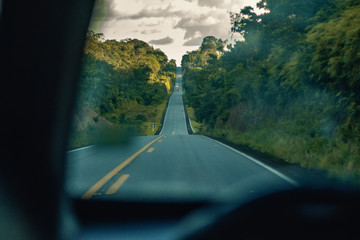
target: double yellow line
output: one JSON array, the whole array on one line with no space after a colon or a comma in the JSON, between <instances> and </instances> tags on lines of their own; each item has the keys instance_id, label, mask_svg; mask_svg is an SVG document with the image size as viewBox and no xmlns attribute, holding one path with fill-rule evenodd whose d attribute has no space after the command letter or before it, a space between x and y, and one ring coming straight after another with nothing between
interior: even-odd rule
<instances>
[{"instance_id":1,"label":"double yellow line","mask_svg":"<svg viewBox=\"0 0 360 240\"><path fill-rule=\"evenodd\" d=\"M89 199L103 186L120 171L126 166L134 159L143 152L154 143L164 137L163 135L155 139L146 145L137 152L123 162L107 174L95 184L83 195L81 199L87 200ZM120 178L114 185L116 185L120 187L123 182L125 182L129 175L125 175L121 177ZM115 186L114 187L110 192L110 188L108 192L108 193L112 193L117 190L119 188L117 187L115 191Z\"/></svg>"}]
</instances>

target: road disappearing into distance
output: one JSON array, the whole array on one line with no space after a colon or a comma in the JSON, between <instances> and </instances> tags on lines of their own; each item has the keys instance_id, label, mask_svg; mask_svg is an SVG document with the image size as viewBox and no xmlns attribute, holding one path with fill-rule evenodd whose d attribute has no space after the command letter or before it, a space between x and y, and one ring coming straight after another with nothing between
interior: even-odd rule
<instances>
[{"instance_id":1,"label":"road disappearing into distance","mask_svg":"<svg viewBox=\"0 0 360 240\"><path fill-rule=\"evenodd\" d=\"M260 192L270 187L282 189L296 186L297 182L278 171L222 143L216 141L205 136L188 134L182 96L182 84L181 69L177 73L175 90L170 97L164 120L163 127L159 135L135 137L130 144L122 146L103 147L91 146L67 152L66 188L71 196L86 199L108 199L154 201L195 201L213 199L222 201Z\"/></svg>"}]
</instances>

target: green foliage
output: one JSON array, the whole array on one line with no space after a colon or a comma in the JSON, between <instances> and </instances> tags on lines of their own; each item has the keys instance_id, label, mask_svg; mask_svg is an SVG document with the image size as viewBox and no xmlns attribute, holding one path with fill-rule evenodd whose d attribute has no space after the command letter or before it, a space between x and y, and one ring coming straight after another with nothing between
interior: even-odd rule
<instances>
[{"instance_id":1,"label":"green foliage","mask_svg":"<svg viewBox=\"0 0 360 240\"><path fill-rule=\"evenodd\" d=\"M134 127L139 130L136 134L147 134L151 133L148 128L151 123L155 123L159 127L163 110L165 110L165 102L170 94L170 90L174 83L176 72L176 67L175 60L168 60L167 56L159 49L154 49L144 42L136 39L127 39L119 41L113 40L103 40L103 34L89 31L87 35L80 86L80 90L78 96L78 102L79 106L85 106L100 114L104 118L112 122L114 127ZM92 134L94 126L83 129L77 129L73 134L71 147L77 147L83 145L90 144L90 137Z\"/></svg>"},{"instance_id":2,"label":"green foliage","mask_svg":"<svg viewBox=\"0 0 360 240\"><path fill-rule=\"evenodd\" d=\"M307 36L307 40L312 47L312 57L310 66L310 70L315 81L321 82L327 87L333 90L338 90L342 91L347 95L354 95L354 98L359 101L358 104L360 104L360 68L355 66L360 66L360 14L360 5L358 5L346 10L338 17L333 19L328 22L319 24L312 28Z\"/></svg>"},{"instance_id":3,"label":"green foliage","mask_svg":"<svg viewBox=\"0 0 360 240\"><path fill-rule=\"evenodd\" d=\"M227 41L226 40L216 39L216 38L212 36L208 36L203 39L203 40L202 44L199 49L194 51L190 52L183 56L182 61L182 67L186 69L189 68L202 68L208 65L209 63L208 61L214 60L218 58L224 53L224 49L226 45Z\"/></svg>"},{"instance_id":4,"label":"green foliage","mask_svg":"<svg viewBox=\"0 0 360 240\"><path fill-rule=\"evenodd\" d=\"M97 110L104 114L112 112L121 105L124 99L129 99L145 105L158 104L166 99L170 90L171 85L175 78L176 65L174 60L169 61L164 53L158 49L154 49L144 42L136 39L128 39L119 41L113 40L101 41L103 34L89 31L87 37L81 84L80 102Z\"/></svg>"},{"instance_id":5,"label":"green foliage","mask_svg":"<svg viewBox=\"0 0 360 240\"><path fill-rule=\"evenodd\" d=\"M267 12L258 16L251 7L245 7L238 13L230 13L231 31L242 34L244 41L238 41L216 57L212 57L202 45L199 49L189 53L183 57L185 99L188 105L195 110L196 120L205 124L203 128L204 133L215 135L237 143L244 144L307 167L327 169L332 173L347 173L360 177L360 31L360 0L306 0L302 1L278 0L261 0L257 6Z\"/></svg>"}]
</instances>

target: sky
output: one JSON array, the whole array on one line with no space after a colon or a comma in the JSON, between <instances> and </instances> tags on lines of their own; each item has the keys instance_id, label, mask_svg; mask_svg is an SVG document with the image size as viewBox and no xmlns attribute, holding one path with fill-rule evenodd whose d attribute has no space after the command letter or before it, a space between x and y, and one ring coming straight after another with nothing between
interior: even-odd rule
<instances>
[{"instance_id":1,"label":"sky","mask_svg":"<svg viewBox=\"0 0 360 240\"><path fill-rule=\"evenodd\" d=\"M167 55L169 59L175 59L177 64L180 65L182 57L188 51L198 49L202 42L202 39L207 36L212 36L223 39L228 39L230 43L241 38L240 34L231 34L229 12L234 12L239 13L244 6L251 6L255 7L258 0L106 0L108 8L107 16L105 20L101 25L100 30L104 35L104 39L114 39L119 40L129 38L135 38L145 41L155 48L159 48Z\"/></svg>"}]
</instances>

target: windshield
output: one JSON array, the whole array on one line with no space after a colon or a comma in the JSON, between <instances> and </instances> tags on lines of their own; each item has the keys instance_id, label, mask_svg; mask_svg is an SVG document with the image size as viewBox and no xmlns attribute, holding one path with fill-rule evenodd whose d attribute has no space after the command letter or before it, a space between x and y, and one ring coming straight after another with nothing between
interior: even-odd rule
<instances>
[{"instance_id":1,"label":"windshield","mask_svg":"<svg viewBox=\"0 0 360 240\"><path fill-rule=\"evenodd\" d=\"M114 199L142 201L146 200L162 201L227 200L274 190L309 185L339 183L359 185L360 175L360 16L360 0L247 1L159 0L148 1L96 0L86 40L78 98L67 156L67 190L71 196L87 199Z\"/></svg>"}]
</instances>

